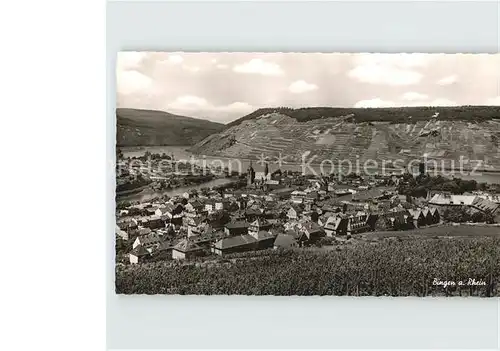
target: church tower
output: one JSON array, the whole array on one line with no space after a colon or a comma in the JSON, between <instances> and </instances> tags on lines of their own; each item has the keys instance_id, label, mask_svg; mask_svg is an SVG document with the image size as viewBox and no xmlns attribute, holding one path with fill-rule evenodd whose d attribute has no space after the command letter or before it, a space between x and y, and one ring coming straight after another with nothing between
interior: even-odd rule
<instances>
[{"instance_id":1,"label":"church tower","mask_svg":"<svg viewBox=\"0 0 500 351\"><path fill-rule=\"evenodd\" d=\"M247 185L251 186L254 182L255 176L255 172L252 166L252 161L250 161L250 164L247 170Z\"/></svg>"}]
</instances>

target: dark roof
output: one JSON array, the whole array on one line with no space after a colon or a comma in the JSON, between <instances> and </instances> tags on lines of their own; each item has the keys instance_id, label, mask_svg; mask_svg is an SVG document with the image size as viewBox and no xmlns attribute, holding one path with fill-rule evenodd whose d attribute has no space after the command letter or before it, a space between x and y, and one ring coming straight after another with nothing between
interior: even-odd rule
<instances>
[{"instance_id":1,"label":"dark roof","mask_svg":"<svg viewBox=\"0 0 500 351\"><path fill-rule=\"evenodd\" d=\"M168 213L172 212L173 208L169 207L164 207L166 208L159 208L159 211L160 209L162 215L164 215Z\"/></svg>"},{"instance_id":2,"label":"dark roof","mask_svg":"<svg viewBox=\"0 0 500 351\"><path fill-rule=\"evenodd\" d=\"M257 240L253 237L250 235L237 235L239 236L227 237L220 240L215 243L214 247L222 250L255 243Z\"/></svg>"},{"instance_id":3,"label":"dark roof","mask_svg":"<svg viewBox=\"0 0 500 351\"><path fill-rule=\"evenodd\" d=\"M279 234L276 238L275 242L274 243L275 246L287 247L291 247L292 245L296 243L296 239L295 235L285 234Z\"/></svg>"},{"instance_id":4,"label":"dark roof","mask_svg":"<svg viewBox=\"0 0 500 351\"><path fill-rule=\"evenodd\" d=\"M222 239L222 238L226 237L225 233L218 231L219 232L204 233L201 235L197 237L194 237L189 240L191 240L196 243L201 243L216 240Z\"/></svg>"},{"instance_id":5,"label":"dark roof","mask_svg":"<svg viewBox=\"0 0 500 351\"><path fill-rule=\"evenodd\" d=\"M323 228L316 223L311 221L312 222L307 222L307 223L303 225L304 230L306 230L310 233L317 232L322 232L323 230Z\"/></svg>"},{"instance_id":6,"label":"dark roof","mask_svg":"<svg viewBox=\"0 0 500 351\"><path fill-rule=\"evenodd\" d=\"M196 199L196 200L190 202L191 205L196 208L198 207L202 207L203 205L200 201Z\"/></svg>"},{"instance_id":7,"label":"dark roof","mask_svg":"<svg viewBox=\"0 0 500 351\"><path fill-rule=\"evenodd\" d=\"M141 235L146 235L150 233L151 233L151 229L149 228L141 228L140 230L139 228L138 234Z\"/></svg>"},{"instance_id":8,"label":"dark roof","mask_svg":"<svg viewBox=\"0 0 500 351\"><path fill-rule=\"evenodd\" d=\"M178 251L186 253L187 252L198 251L202 249L201 247L200 247L190 239L182 239L181 241L174 246L174 249Z\"/></svg>"},{"instance_id":9,"label":"dark roof","mask_svg":"<svg viewBox=\"0 0 500 351\"><path fill-rule=\"evenodd\" d=\"M259 218L258 219L252 222L251 225L260 227L264 227L272 225L265 219Z\"/></svg>"},{"instance_id":10,"label":"dark roof","mask_svg":"<svg viewBox=\"0 0 500 351\"><path fill-rule=\"evenodd\" d=\"M245 214L248 215L260 215L263 213L259 210L254 208L249 208L245 210Z\"/></svg>"},{"instance_id":11,"label":"dark roof","mask_svg":"<svg viewBox=\"0 0 500 351\"><path fill-rule=\"evenodd\" d=\"M275 235L268 231L267 231L262 230L257 233L257 236L256 240L259 241L268 240L266 239L274 238L275 236Z\"/></svg>"},{"instance_id":12,"label":"dark roof","mask_svg":"<svg viewBox=\"0 0 500 351\"><path fill-rule=\"evenodd\" d=\"M153 233L139 237L140 242L142 245L146 245L153 244L160 242L160 239L158 235L154 233Z\"/></svg>"},{"instance_id":13,"label":"dark roof","mask_svg":"<svg viewBox=\"0 0 500 351\"><path fill-rule=\"evenodd\" d=\"M228 229L233 229L248 228L248 223L244 221L236 221L227 224L224 226Z\"/></svg>"},{"instance_id":14,"label":"dark roof","mask_svg":"<svg viewBox=\"0 0 500 351\"><path fill-rule=\"evenodd\" d=\"M496 210L500 208L500 205L496 203L486 199L481 198L477 196L472 202L472 206L477 208L484 212L489 213L494 213Z\"/></svg>"},{"instance_id":15,"label":"dark roof","mask_svg":"<svg viewBox=\"0 0 500 351\"><path fill-rule=\"evenodd\" d=\"M158 248L159 251L168 250L172 249L175 245L175 242L173 241L161 241L160 244Z\"/></svg>"},{"instance_id":16,"label":"dark roof","mask_svg":"<svg viewBox=\"0 0 500 351\"><path fill-rule=\"evenodd\" d=\"M142 245L139 245L129 253L135 256L140 257L146 256L150 254Z\"/></svg>"}]
</instances>

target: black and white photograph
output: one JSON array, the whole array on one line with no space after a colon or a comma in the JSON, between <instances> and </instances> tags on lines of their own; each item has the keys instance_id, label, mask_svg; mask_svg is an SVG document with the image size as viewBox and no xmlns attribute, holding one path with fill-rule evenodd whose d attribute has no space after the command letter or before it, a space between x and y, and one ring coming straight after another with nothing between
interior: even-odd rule
<instances>
[{"instance_id":1,"label":"black and white photograph","mask_svg":"<svg viewBox=\"0 0 500 351\"><path fill-rule=\"evenodd\" d=\"M500 54L262 53L121 51L116 57L116 125L115 290L119 294L216 295L450 297L500 297Z\"/></svg>"}]
</instances>

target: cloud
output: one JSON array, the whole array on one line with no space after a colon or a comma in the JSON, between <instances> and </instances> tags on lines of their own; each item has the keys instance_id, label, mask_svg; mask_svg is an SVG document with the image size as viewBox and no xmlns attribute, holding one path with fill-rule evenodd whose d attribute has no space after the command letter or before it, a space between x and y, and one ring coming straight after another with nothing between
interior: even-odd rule
<instances>
[{"instance_id":1,"label":"cloud","mask_svg":"<svg viewBox=\"0 0 500 351\"><path fill-rule=\"evenodd\" d=\"M372 64L358 66L348 72L348 76L358 80L361 82L373 84L379 84L395 86L410 85L419 83L422 77L420 73L415 71L397 68L396 67Z\"/></svg>"},{"instance_id":2,"label":"cloud","mask_svg":"<svg viewBox=\"0 0 500 351\"><path fill-rule=\"evenodd\" d=\"M423 67L427 66L430 62L436 55L425 54L417 53L407 54L409 53L393 54L369 53L363 53L355 56L355 60L358 65L375 65L392 66L402 68L412 68Z\"/></svg>"},{"instance_id":3,"label":"cloud","mask_svg":"<svg viewBox=\"0 0 500 351\"><path fill-rule=\"evenodd\" d=\"M174 55L169 55L167 59L167 62L173 64L179 64L183 62L184 60L182 56L176 54Z\"/></svg>"},{"instance_id":4,"label":"cloud","mask_svg":"<svg viewBox=\"0 0 500 351\"><path fill-rule=\"evenodd\" d=\"M306 82L303 80L299 80L294 82L288 87L288 89L291 93L298 94L313 91L318 89L318 88L315 84L311 84Z\"/></svg>"},{"instance_id":5,"label":"cloud","mask_svg":"<svg viewBox=\"0 0 500 351\"><path fill-rule=\"evenodd\" d=\"M207 100L203 98L191 95L184 95L179 97L170 104L169 107L180 110L188 110L204 108L209 105L208 104Z\"/></svg>"},{"instance_id":6,"label":"cloud","mask_svg":"<svg viewBox=\"0 0 500 351\"><path fill-rule=\"evenodd\" d=\"M428 99L428 95L422 94L415 92L408 92L404 94L403 94L401 98L404 100L409 101L413 101L424 100Z\"/></svg>"},{"instance_id":7,"label":"cloud","mask_svg":"<svg viewBox=\"0 0 500 351\"><path fill-rule=\"evenodd\" d=\"M229 66L226 64L217 64L216 67L218 69L227 69Z\"/></svg>"},{"instance_id":8,"label":"cloud","mask_svg":"<svg viewBox=\"0 0 500 351\"><path fill-rule=\"evenodd\" d=\"M438 85L450 85L455 83L456 81L457 83L458 77L455 75L452 75L442 78L439 80L437 82Z\"/></svg>"},{"instance_id":9,"label":"cloud","mask_svg":"<svg viewBox=\"0 0 500 351\"><path fill-rule=\"evenodd\" d=\"M142 61L146 56L147 53L141 52L126 51L128 52L117 52L117 69L119 72L122 71L139 68Z\"/></svg>"},{"instance_id":10,"label":"cloud","mask_svg":"<svg viewBox=\"0 0 500 351\"><path fill-rule=\"evenodd\" d=\"M416 71L417 68L425 68L433 58L434 55L422 54L369 54L365 53L354 56L354 68L348 72L348 76L361 82L365 83L395 86L413 85L419 83L423 76L420 72Z\"/></svg>"},{"instance_id":11,"label":"cloud","mask_svg":"<svg viewBox=\"0 0 500 351\"><path fill-rule=\"evenodd\" d=\"M243 64L233 66L233 71L238 73L253 74L257 74L269 76L279 76L285 74L281 68L278 64L267 62L261 59L251 59L251 60Z\"/></svg>"},{"instance_id":12,"label":"cloud","mask_svg":"<svg viewBox=\"0 0 500 351\"><path fill-rule=\"evenodd\" d=\"M183 69L184 69L190 72L195 73L199 72L202 69L198 66L193 66L187 65L183 65Z\"/></svg>"},{"instance_id":13,"label":"cloud","mask_svg":"<svg viewBox=\"0 0 500 351\"><path fill-rule=\"evenodd\" d=\"M147 92L151 87L153 83L152 79L145 75L141 73L134 70L123 71L117 75L117 93L127 95L137 93L142 94Z\"/></svg>"},{"instance_id":14,"label":"cloud","mask_svg":"<svg viewBox=\"0 0 500 351\"><path fill-rule=\"evenodd\" d=\"M215 121L227 121L228 116L237 115L245 115L256 109L246 102L235 102L225 105L213 105L204 98L192 95L184 95L178 97L173 101L167 105L167 110L170 111L181 114L190 115L194 112L198 115L202 115Z\"/></svg>"},{"instance_id":15,"label":"cloud","mask_svg":"<svg viewBox=\"0 0 500 351\"><path fill-rule=\"evenodd\" d=\"M498 96L493 98L487 99L486 104L486 105L499 106L500 106L500 96Z\"/></svg>"}]
</instances>

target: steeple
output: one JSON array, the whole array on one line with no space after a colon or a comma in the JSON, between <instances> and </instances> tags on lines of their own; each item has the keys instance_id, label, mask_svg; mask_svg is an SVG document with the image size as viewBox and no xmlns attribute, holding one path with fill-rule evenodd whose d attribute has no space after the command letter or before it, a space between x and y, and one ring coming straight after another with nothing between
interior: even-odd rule
<instances>
[{"instance_id":1,"label":"steeple","mask_svg":"<svg viewBox=\"0 0 500 351\"><path fill-rule=\"evenodd\" d=\"M252 166L252 161L250 161L250 164L247 170L247 185L252 185L254 182L255 176L255 172Z\"/></svg>"}]
</instances>

